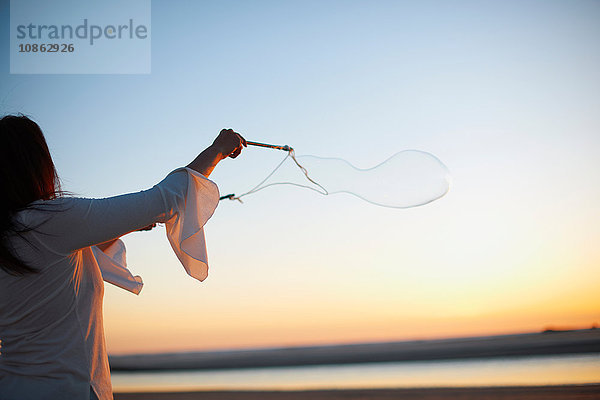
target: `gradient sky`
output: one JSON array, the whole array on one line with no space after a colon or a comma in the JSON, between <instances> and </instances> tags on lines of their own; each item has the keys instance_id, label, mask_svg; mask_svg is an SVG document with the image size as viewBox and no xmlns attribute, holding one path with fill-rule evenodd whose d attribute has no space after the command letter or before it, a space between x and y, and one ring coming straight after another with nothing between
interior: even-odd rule
<instances>
[{"instance_id":1,"label":"gradient sky","mask_svg":"<svg viewBox=\"0 0 600 400\"><path fill-rule=\"evenodd\" d=\"M388 340L534 331L550 326L587 327L600 321L600 160L600 1L587 1L165 1L152 1L152 72L148 75L9 75L9 1L0 1L0 113L24 112L38 122L44 131L66 189L85 197L102 197L149 188L172 170L191 161L223 127L232 127L252 140L292 145L298 153L342 157L362 167L374 165L401 149L420 149L437 155L450 169L454 185L447 196L427 206L404 210L379 208L344 194L327 197L293 187L270 188L246 199L244 204L223 201L206 227L210 264L210 277L202 284L187 276L169 247L162 228L125 237L130 268L146 282L139 297L107 284L105 294L105 330L110 353L121 353ZM280 152L250 148L237 160L225 160L211 176L223 193L242 192L261 180L284 155Z\"/></svg>"}]
</instances>

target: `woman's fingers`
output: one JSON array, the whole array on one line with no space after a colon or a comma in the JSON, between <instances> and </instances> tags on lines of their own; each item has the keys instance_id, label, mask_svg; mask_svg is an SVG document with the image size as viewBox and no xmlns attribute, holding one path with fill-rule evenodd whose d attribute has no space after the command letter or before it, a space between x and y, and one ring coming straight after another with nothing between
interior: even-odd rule
<instances>
[{"instance_id":1,"label":"woman's fingers","mask_svg":"<svg viewBox=\"0 0 600 400\"><path fill-rule=\"evenodd\" d=\"M242 134L237 133L237 134L240 138L244 147L247 147L247 143L244 137L242 136L240 135Z\"/></svg>"},{"instance_id":2,"label":"woman's fingers","mask_svg":"<svg viewBox=\"0 0 600 400\"><path fill-rule=\"evenodd\" d=\"M234 151L230 157L232 158L236 158L241 152L243 149L243 147L247 147L247 144L245 139L240 134L236 132L236 134L240 140L240 145Z\"/></svg>"},{"instance_id":3,"label":"woman's fingers","mask_svg":"<svg viewBox=\"0 0 600 400\"><path fill-rule=\"evenodd\" d=\"M237 148L228 156L231 158L235 158L240 154L242 150L242 146L241 146Z\"/></svg>"},{"instance_id":4,"label":"woman's fingers","mask_svg":"<svg viewBox=\"0 0 600 400\"><path fill-rule=\"evenodd\" d=\"M228 157L235 158L242 152L243 147L247 146L246 140L238 133L231 129L222 129L220 133L216 139L214 144L217 145L224 157Z\"/></svg>"}]
</instances>

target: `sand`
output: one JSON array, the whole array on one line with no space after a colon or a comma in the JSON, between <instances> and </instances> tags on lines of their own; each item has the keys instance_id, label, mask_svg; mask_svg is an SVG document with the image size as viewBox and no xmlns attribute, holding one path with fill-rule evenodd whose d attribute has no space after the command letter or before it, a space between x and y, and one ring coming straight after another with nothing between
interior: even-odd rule
<instances>
[{"instance_id":1,"label":"sand","mask_svg":"<svg viewBox=\"0 0 600 400\"><path fill-rule=\"evenodd\" d=\"M235 400L298 400L302 399L319 400L364 400L368 399L381 400L399 399L404 400L525 400L585 400L600 399L600 383L587 385L542 386L524 387L483 387L461 388L438 388L347 390L290 391L281 392L271 391L242 391L155 393L115 393L114 400Z\"/></svg>"},{"instance_id":2,"label":"sand","mask_svg":"<svg viewBox=\"0 0 600 400\"><path fill-rule=\"evenodd\" d=\"M111 359L113 370L132 371L147 370L251 368L255 367L295 365L344 364L362 362L481 358L488 357L551 354L579 354L600 352L600 329L552 332L482 337L366 344L235 351L158 354L118 356ZM340 390L290 391L211 391L156 393L115 393L115 400L297 400L301 399L320 400L363 399L386 400L390 399L413 400L543 400L600 399L600 382L590 385L534 386L490 387Z\"/></svg>"}]
</instances>

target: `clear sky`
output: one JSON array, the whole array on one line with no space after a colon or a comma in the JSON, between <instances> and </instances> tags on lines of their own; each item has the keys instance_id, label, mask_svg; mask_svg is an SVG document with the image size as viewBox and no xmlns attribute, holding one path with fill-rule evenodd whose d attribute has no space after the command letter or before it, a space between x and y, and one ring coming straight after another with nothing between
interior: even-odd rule
<instances>
[{"instance_id":1,"label":"clear sky","mask_svg":"<svg viewBox=\"0 0 600 400\"><path fill-rule=\"evenodd\" d=\"M550 325L584 327L600 322L600 160L600 1L197 1L152 1L152 66L148 75L9 75L9 9L7 0L0 1L0 113L23 112L37 121L43 129L66 189L85 197L102 197L150 188L172 170L191 161L223 127L232 127L252 140L292 145L298 153L342 157L362 167L373 166L399 150L418 149L434 153L449 167L454 183L447 196L426 206L403 210L379 208L344 194L327 197L293 187L270 188L247 198L244 204L222 201L206 228L210 265L209 278L201 284L186 275L169 247L162 228L125 237L130 268L146 282L139 297L106 284L105 329L109 352L118 353L370 341L536 331ZM237 160L225 160L211 176L224 194L247 190L268 173L284 155L280 152L250 148Z\"/></svg>"}]
</instances>

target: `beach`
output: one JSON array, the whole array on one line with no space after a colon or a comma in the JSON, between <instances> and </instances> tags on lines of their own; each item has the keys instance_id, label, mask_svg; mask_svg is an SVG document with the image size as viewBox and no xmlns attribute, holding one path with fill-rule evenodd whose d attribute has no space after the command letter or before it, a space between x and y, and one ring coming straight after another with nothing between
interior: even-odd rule
<instances>
[{"instance_id":1,"label":"beach","mask_svg":"<svg viewBox=\"0 0 600 400\"><path fill-rule=\"evenodd\" d=\"M214 352L169 353L119 356L111 359L115 399L230 399L234 400L273 399L466 399L600 399L600 370L598 364L600 354L600 331L596 329L432 340L270 349L256 349Z\"/></svg>"},{"instance_id":2,"label":"beach","mask_svg":"<svg viewBox=\"0 0 600 400\"><path fill-rule=\"evenodd\" d=\"M534 386L480 387L458 388L426 388L331 390L305 391L230 391L144 393L115 393L114 400L298 400L302 399L321 400L371 400L389 400L393 399L412 400L448 400L453 399L464 400L576 400L600 399L600 383L588 385Z\"/></svg>"},{"instance_id":3,"label":"beach","mask_svg":"<svg viewBox=\"0 0 600 400\"><path fill-rule=\"evenodd\" d=\"M512 357L542 355L600 353L600 329L583 329L568 331L549 331L532 333L430 340L417 340L381 343L365 343L341 345L217 351L119 355L110 356L111 371L208 370L337 364L375 363L380 362L467 359L481 359L493 357Z\"/></svg>"}]
</instances>

